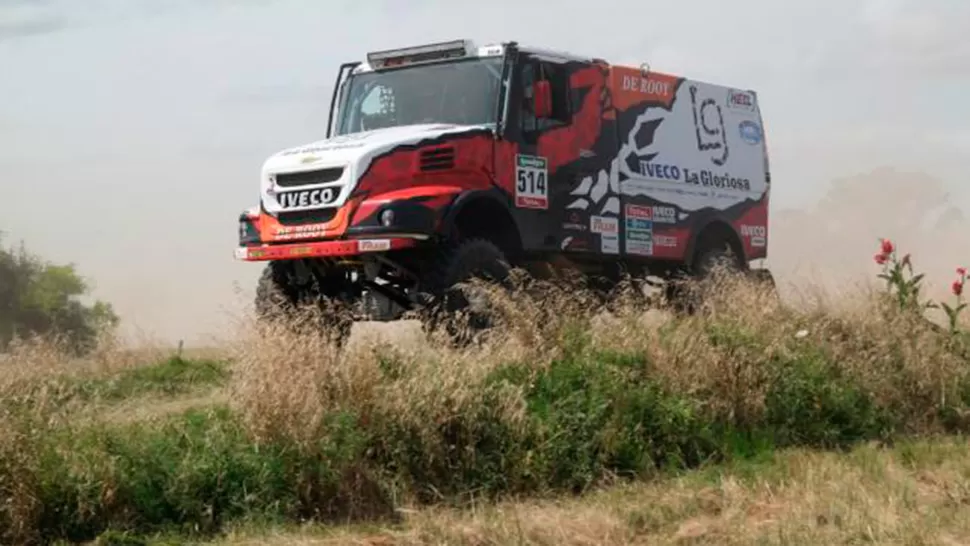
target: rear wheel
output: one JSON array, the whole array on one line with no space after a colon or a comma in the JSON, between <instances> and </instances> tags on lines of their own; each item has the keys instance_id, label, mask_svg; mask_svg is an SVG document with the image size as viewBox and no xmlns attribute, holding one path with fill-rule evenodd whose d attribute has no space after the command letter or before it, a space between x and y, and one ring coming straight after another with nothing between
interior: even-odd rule
<instances>
[{"instance_id":1,"label":"rear wheel","mask_svg":"<svg viewBox=\"0 0 970 546\"><path fill-rule=\"evenodd\" d=\"M741 258L731 249L730 244L724 241L719 244L713 244L702 249L698 254L693 266L694 276L700 280L706 280L717 273L734 274L742 270Z\"/></svg>"},{"instance_id":2,"label":"rear wheel","mask_svg":"<svg viewBox=\"0 0 970 546\"><path fill-rule=\"evenodd\" d=\"M343 345L350 336L353 323L352 306L356 298L344 272L337 268L327 267L296 261L278 261L267 264L258 282L255 301L255 308L258 319L283 325L288 329L303 333L322 332L339 346Z\"/></svg>"},{"instance_id":3,"label":"rear wheel","mask_svg":"<svg viewBox=\"0 0 970 546\"><path fill-rule=\"evenodd\" d=\"M732 275L743 270L742 261L728 241L723 240L705 242L698 250L689 270L669 280L665 291L665 295L668 302L675 311L688 314L694 314L703 302L703 291L709 289L708 284L713 278L719 275Z\"/></svg>"},{"instance_id":4,"label":"rear wheel","mask_svg":"<svg viewBox=\"0 0 970 546\"><path fill-rule=\"evenodd\" d=\"M430 265L425 282L425 291L432 299L423 314L422 326L427 334L443 328L454 345L463 346L480 339L495 325L493 308L489 305L489 295L478 287L459 284L474 279L505 286L510 274L511 269L504 254L497 245L485 239L470 239L455 243L448 244L443 247Z\"/></svg>"}]
</instances>

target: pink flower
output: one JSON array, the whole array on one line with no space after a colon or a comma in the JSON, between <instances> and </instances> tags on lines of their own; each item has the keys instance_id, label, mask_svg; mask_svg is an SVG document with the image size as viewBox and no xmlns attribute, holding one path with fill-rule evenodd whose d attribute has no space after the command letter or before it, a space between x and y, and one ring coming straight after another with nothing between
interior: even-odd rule
<instances>
[{"instance_id":1,"label":"pink flower","mask_svg":"<svg viewBox=\"0 0 970 546\"><path fill-rule=\"evenodd\" d=\"M892 253L894 249L893 243L888 239L882 239L881 244L881 252L887 255Z\"/></svg>"},{"instance_id":2,"label":"pink flower","mask_svg":"<svg viewBox=\"0 0 970 546\"><path fill-rule=\"evenodd\" d=\"M953 281L951 288L954 295L959 296L962 294L963 285L964 283L962 278Z\"/></svg>"},{"instance_id":3,"label":"pink flower","mask_svg":"<svg viewBox=\"0 0 970 546\"><path fill-rule=\"evenodd\" d=\"M888 255L883 253L877 253L874 255L874 259L877 264L882 265L886 263L888 259Z\"/></svg>"},{"instance_id":4,"label":"pink flower","mask_svg":"<svg viewBox=\"0 0 970 546\"><path fill-rule=\"evenodd\" d=\"M959 267L956 269L956 273L962 278L966 277L967 271L964 267Z\"/></svg>"}]
</instances>

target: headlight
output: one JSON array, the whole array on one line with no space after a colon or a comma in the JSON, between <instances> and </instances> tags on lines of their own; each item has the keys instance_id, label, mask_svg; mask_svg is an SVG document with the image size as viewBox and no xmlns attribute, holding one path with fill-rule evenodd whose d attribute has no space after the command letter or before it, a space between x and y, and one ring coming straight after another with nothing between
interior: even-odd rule
<instances>
[{"instance_id":1,"label":"headlight","mask_svg":"<svg viewBox=\"0 0 970 546\"><path fill-rule=\"evenodd\" d=\"M239 222L238 234L239 238L239 244L244 245L251 243L259 242L259 234L253 223L249 220L241 219Z\"/></svg>"},{"instance_id":2,"label":"headlight","mask_svg":"<svg viewBox=\"0 0 970 546\"><path fill-rule=\"evenodd\" d=\"M388 209L383 211L380 215L380 221L383 227L390 227L394 222L394 210Z\"/></svg>"}]
</instances>

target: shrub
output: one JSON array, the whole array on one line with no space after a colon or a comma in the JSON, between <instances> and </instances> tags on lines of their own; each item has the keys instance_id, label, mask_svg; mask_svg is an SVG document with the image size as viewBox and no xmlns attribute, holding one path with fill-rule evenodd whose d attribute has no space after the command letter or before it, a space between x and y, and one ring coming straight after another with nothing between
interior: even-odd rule
<instances>
[{"instance_id":1,"label":"shrub","mask_svg":"<svg viewBox=\"0 0 970 546\"><path fill-rule=\"evenodd\" d=\"M89 289L88 285L77 273L73 265L58 265L45 262L22 247L18 251L0 248L0 351L4 350L13 339L37 336L50 336L58 338L75 353L81 354L91 351L102 333L113 331L119 321L110 304L100 301L85 306L78 298L86 294Z\"/></svg>"}]
</instances>

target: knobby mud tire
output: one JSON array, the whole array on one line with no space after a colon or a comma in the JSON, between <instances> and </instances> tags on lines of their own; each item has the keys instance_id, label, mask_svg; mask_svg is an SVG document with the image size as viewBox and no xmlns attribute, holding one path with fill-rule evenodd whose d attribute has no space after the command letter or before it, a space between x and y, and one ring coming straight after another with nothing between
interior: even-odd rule
<instances>
[{"instance_id":1,"label":"knobby mud tire","mask_svg":"<svg viewBox=\"0 0 970 546\"><path fill-rule=\"evenodd\" d=\"M300 285L290 263L282 262L270 262L263 270L257 284L255 302L255 308L257 319L263 322L269 322L281 325L291 331L302 334L322 334L328 336L339 348L345 345L350 336L353 324L346 300L340 293L327 294L316 282Z\"/></svg>"},{"instance_id":2,"label":"knobby mud tire","mask_svg":"<svg viewBox=\"0 0 970 546\"><path fill-rule=\"evenodd\" d=\"M425 280L425 291L431 299L422 314L422 328L427 336L438 330L444 330L453 346L462 347L485 339L489 331L495 326L494 315L487 303L488 295L475 299L476 288L472 286L455 286L475 278L508 289L511 268L504 254L498 246L486 239L469 239L460 242L443 245L434 258ZM470 301L469 292L474 296Z\"/></svg>"},{"instance_id":3,"label":"knobby mud tire","mask_svg":"<svg viewBox=\"0 0 970 546\"><path fill-rule=\"evenodd\" d=\"M732 274L742 271L741 259L731 250L730 245L725 241L718 243L709 245L699 250L689 272L670 279L665 288L665 299L669 308L676 313L684 315L693 315L701 308L704 302L704 285L711 281L718 274Z\"/></svg>"}]
</instances>

